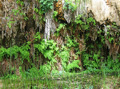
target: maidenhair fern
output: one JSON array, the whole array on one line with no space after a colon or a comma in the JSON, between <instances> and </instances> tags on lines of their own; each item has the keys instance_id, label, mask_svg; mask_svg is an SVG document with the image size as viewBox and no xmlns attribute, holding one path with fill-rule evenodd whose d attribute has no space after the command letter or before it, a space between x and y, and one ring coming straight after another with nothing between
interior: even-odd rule
<instances>
[{"instance_id":1,"label":"maidenhair fern","mask_svg":"<svg viewBox=\"0 0 120 89\"><path fill-rule=\"evenodd\" d=\"M80 61L78 60L73 60L73 62L67 65L67 71L71 71L69 70L74 69L76 68L81 69L81 67L79 65Z\"/></svg>"},{"instance_id":2,"label":"maidenhair fern","mask_svg":"<svg viewBox=\"0 0 120 89\"><path fill-rule=\"evenodd\" d=\"M45 41L45 40L40 38L40 33L35 33L37 34L33 37L36 38L32 41L34 42L35 54L42 53L42 55L46 58L50 60L47 63L47 64L40 66L40 71L44 71L44 73L49 73L51 69L52 67L52 69L56 69L54 65L56 63L57 63L56 57L57 57L61 58L61 62L62 64L63 70L68 71L71 69L75 68L79 68L78 63L80 62L78 61L73 61L73 62L69 64L68 62L70 58L69 51L67 47L71 47L76 45L76 42L72 42L71 44L72 39L71 41L69 38L68 43L71 45L69 46L67 44L67 46L62 46L62 47L60 50L58 46L57 48L57 43L53 40L49 40ZM29 41L25 43L20 47L16 46L11 47L7 49L3 47L0 48L0 59L1 61L4 57L9 58L17 59L19 53L19 57L20 56L22 60L21 61L23 64L23 60L28 60L26 61L31 62L30 55L30 48L31 50L30 46L31 42Z\"/></svg>"}]
</instances>

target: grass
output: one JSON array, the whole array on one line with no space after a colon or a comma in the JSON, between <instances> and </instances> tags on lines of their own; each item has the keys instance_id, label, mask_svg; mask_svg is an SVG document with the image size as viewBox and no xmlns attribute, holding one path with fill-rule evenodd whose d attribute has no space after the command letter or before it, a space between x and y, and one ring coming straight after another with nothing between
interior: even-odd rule
<instances>
[{"instance_id":1,"label":"grass","mask_svg":"<svg viewBox=\"0 0 120 89\"><path fill-rule=\"evenodd\" d=\"M60 75L47 75L40 77L36 78L32 77L26 78L15 77L11 78L2 78L3 89L103 89L101 88L106 89L120 89L120 77L113 74L109 75L107 73L105 77L105 75L96 73L92 74L84 72L80 72L82 73L64 73Z\"/></svg>"}]
</instances>

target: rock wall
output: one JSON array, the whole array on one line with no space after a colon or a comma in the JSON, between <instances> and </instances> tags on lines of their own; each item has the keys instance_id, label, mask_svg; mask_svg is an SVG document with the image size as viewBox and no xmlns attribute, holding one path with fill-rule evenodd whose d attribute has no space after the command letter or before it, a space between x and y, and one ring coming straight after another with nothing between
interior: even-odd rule
<instances>
[{"instance_id":1,"label":"rock wall","mask_svg":"<svg viewBox=\"0 0 120 89\"><path fill-rule=\"evenodd\" d=\"M94 52L98 51L98 48L96 42L102 41L100 40L103 39L99 37L101 37L105 38L105 43L103 44L103 48L101 48L102 53L100 55L104 56L105 57L108 55L112 56L114 60L120 52L120 0L68 0L66 3L66 0L62 0L54 1L53 8L45 13L38 13L38 10L35 8L39 8L40 4L37 0L23 0L21 4L19 1L21 0L0 0L0 47L3 46L6 48L15 45L21 46L24 43L28 41L32 41L36 32L40 32L42 40L43 38L47 40L52 39L56 41L58 48L62 47L67 41L66 37L72 36L74 35L76 41L79 45L79 47L78 47L80 51L87 50L87 53L89 53L93 50L94 50ZM89 24L90 26L82 29L82 25L78 23L75 23L75 22L77 18L86 24L83 25L85 25ZM76 52L74 48L70 48L70 57L71 55L70 61L74 59L75 52ZM64 24L62 28L60 28L59 34L61 35L57 36L54 36L54 34L61 23ZM81 62L79 65L82 66L82 54L80 54L77 59ZM87 18L88 18L91 17L95 19L93 23L88 22ZM35 51L33 47L33 44L31 44L31 51L30 49L31 54ZM89 49L89 44L91 44L95 47L93 49ZM0 63L1 65L10 64L5 61L4 63ZM56 11L57 15L53 18L54 11ZM88 39L85 44L86 37L84 36L89 35L87 39ZM60 60L58 63L60 67L61 65ZM85 30L89 27L89 31ZM101 31L102 30L101 34L97 33ZM73 32L74 28L76 30ZM60 58L56 58L57 60Z\"/></svg>"},{"instance_id":2,"label":"rock wall","mask_svg":"<svg viewBox=\"0 0 120 89\"><path fill-rule=\"evenodd\" d=\"M24 4L23 6L18 3L18 4L14 1L16 0L1 0L0 3L0 35L1 33L0 40L0 45L8 47L10 43L6 43L9 42L7 41L11 39L13 45L19 43L19 45L22 44L18 42L20 42L24 43L27 39L26 38L28 37L23 33L28 34L29 30L29 29L33 27L36 31L40 31L45 29L45 36L44 37L49 39L49 36L47 37L46 35L50 35L50 31L47 30L53 29L55 30L51 32L55 32L56 27L55 24L55 23L52 17L52 14L54 10L58 12L58 20L68 21L66 22L68 23L73 22L78 15L83 14L84 16L88 16L88 13L92 13L93 18L95 18L95 20L101 24L108 25L113 22L114 22L118 25L116 26L120 26L120 1L118 0L84 0L70 0L68 4L70 3L73 8L71 9L76 9L73 11L69 9L70 8L65 9L66 1L64 0L58 0L58 2L56 2L52 11L45 14L46 18L45 16L47 22L44 25L44 22L40 23L39 18L39 17L35 12L33 9L36 7L34 6L38 6L38 3L35 1L24 1L23 0ZM50 16L49 18L53 23L50 25L53 27L48 27L47 29L46 25L50 23L47 23L48 16ZM33 13L34 14L36 15L36 19L34 21L33 17ZM25 19L29 18L29 20L27 22ZM25 41L22 42L23 39L25 39ZM109 21L110 23L107 22ZM46 32L47 31L49 32ZM8 42L5 42L6 41Z\"/></svg>"},{"instance_id":3,"label":"rock wall","mask_svg":"<svg viewBox=\"0 0 120 89\"><path fill-rule=\"evenodd\" d=\"M76 8L76 12L75 10L73 15L72 13L69 9L65 10L67 11L63 10L64 11L63 14L64 12L64 17L69 24L72 17L73 18L74 18L79 15L84 13L85 14L90 13L88 12L92 12L93 16L96 20L97 21L101 24L105 24L106 22L106 20L108 20L112 22L116 22L117 25L120 25L120 1L118 0L113 0L115 1L111 0L70 0L72 1L68 1L74 5L72 6L77 6ZM65 2L66 4L65 0L62 0L62 5L64 9ZM61 0L57 0L59 1ZM69 17L69 21L68 19Z\"/></svg>"},{"instance_id":4,"label":"rock wall","mask_svg":"<svg viewBox=\"0 0 120 89\"><path fill-rule=\"evenodd\" d=\"M118 0L91 0L87 6L88 10L89 11L87 12L92 11L93 15L94 13L94 19L95 17L96 21L100 22L100 24L105 24L106 22L106 20L108 20L112 22L116 22L117 25L120 25L120 1Z\"/></svg>"},{"instance_id":5,"label":"rock wall","mask_svg":"<svg viewBox=\"0 0 120 89\"><path fill-rule=\"evenodd\" d=\"M58 0L59 2L62 1L61 5L62 7L61 6L63 13L62 11L63 15L63 18L67 21L68 25L69 23L73 23L75 20L77 16L82 15L84 16L82 17L89 17L89 16L94 18L99 24L99 26L96 25L97 28L93 30L93 28L90 33L92 32L92 35L90 36L93 41L96 41L97 37L97 31L102 28L104 30L105 42L109 50L109 54L113 56L113 59L115 59L117 54L118 54L120 45L120 39L119 41L120 37L120 1L118 0L113 0L115 1L111 0L72 0L67 2L67 4L69 4L68 8L66 9L64 9L66 4L66 1L64 0ZM108 38L112 37L114 38L114 42L112 43L109 42L107 38L107 33L111 33L110 34ZM112 24L113 23L115 23L117 28L113 27ZM73 8L71 9L69 9L69 6L73 6ZM76 8L75 11L71 11L75 8ZM118 34L117 36L115 35Z\"/></svg>"}]
</instances>

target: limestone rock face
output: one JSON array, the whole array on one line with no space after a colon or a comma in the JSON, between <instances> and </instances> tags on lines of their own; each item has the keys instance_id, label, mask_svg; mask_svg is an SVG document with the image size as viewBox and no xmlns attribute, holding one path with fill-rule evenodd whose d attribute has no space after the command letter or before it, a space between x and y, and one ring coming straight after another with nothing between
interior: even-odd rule
<instances>
[{"instance_id":1,"label":"limestone rock face","mask_svg":"<svg viewBox=\"0 0 120 89\"><path fill-rule=\"evenodd\" d=\"M92 11L93 15L94 13L94 18L99 22L102 24L105 23L106 20L110 20L112 22L116 22L117 25L120 25L120 0L90 0L88 4L87 2L88 13L90 11Z\"/></svg>"},{"instance_id":2,"label":"limestone rock face","mask_svg":"<svg viewBox=\"0 0 120 89\"><path fill-rule=\"evenodd\" d=\"M63 9L64 17L69 24L71 20L72 19L79 15L84 13L85 14L90 13L88 12L92 12L94 17L96 20L97 21L101 24L105 24L107 19L108 20L111 22L116 22L117 25L120 25L120 0L85 0L87 1L81 0L71 0L67 2L69 3L73 6L76 6L76 11L75 9L74 13L68 9L66 11L64 8L65 4L66 6L66 4L65 0L61 0L62 1L62 5L60 6L64 6L62 7ZM60 0L58 1L60 2Z\"/></svg>"},{"instance_id":3,"label":"limestone rock face","mask_svg":"<svg viewBox=\"0 0 120 89\"><path fill-rule=\"evenodd\" d=\"M5 45L3 44L7 42L4 42L3 39L5 40L7 39L7 41L10 37L14 39L17 38L16 40L21 39L26 38L24 33L28 33L26 31L30 32L29 31L30 28L33 27L36 29L40 28L39 29L39 31L42 31L42 29L46 30L42 27L45 27L45 24L43 23L41 24L39 20L39 16L37 15L33 9L35 8L35 4L37 6L39 6L37 2L33 0L33 1L30 2L24 1L24 5L22 9L18 11L19 7L19 4L16 3L15 0L5 0L7 1L0 0L0 45ZM106 24L106 21L115 22L116 22L117 25L120 25L120 0L68 0L66 3L66 0L57 0L59 1L55 3L54 8L54 10L53 9L52 12L48 12L44 15L46 16L50 16L51 17L50 20L51 21L50 23L54 22L54 21L53 17L52 19L53 11L57 11L58 13L57 18L58 16L58 20L67 21L65 22L70 23L75 20L76 16L83 14L84 17L88 15L91 11L93 15L93 18L97 19L95 20L98 22L101 24ZM28 15L29 20L27 21L25 21L23 16L19 15L23 13L25 13L27 17ZM55 30L55 24L51 24L51 26L50 28ZM36 16L35 20L32 18L34 13ZM19 43L16 41L14 41L14 44ZM17 11L21 13L16 13L15 11ZM50 31L49 31L49 35L50 35ZM46 22L48 20L47 18ZM54 28L51 27L54 26ZM48 32L44 32L47 33L48 33ZM47 29L46 31L48 31ZM46 35L45 37L47 37ZM5 38L6 36L7 38ZM22 40L18 40L20 41ZM68 8L65 8L66 7ZM14 10L14 13L13 11ZM49 39L49 36L48 37Z\"/></svg>"}]
</instances>

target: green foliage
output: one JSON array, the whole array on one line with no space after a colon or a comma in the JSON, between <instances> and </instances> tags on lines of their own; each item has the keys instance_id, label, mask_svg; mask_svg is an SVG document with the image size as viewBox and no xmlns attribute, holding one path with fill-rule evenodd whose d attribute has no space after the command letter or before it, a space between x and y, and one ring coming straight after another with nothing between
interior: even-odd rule
<instances>
[{"instance_id":1,"label":"green foliage","mask_svg":"<svg viewBox=\"0 0 120 89\"><path fill-rule=\"evenodd\" d=\"M17 9L12 9L12 15L9 16L12 16L12 18L11 17L8 17L6 18L8 22L7 22L8 27L11 29L13 23L14 24L15 23L15 20L16 19L15 16L18 16L17 18L23 18L24 20L28 20L28 17L26 16L26 13L24 13L24 11L23 11L24 2L20 0L18 0L16 2L18 4L18 8ZM14 16L14 17L13 17Z\"/></svg>"},{"instance_id":2,"label":"green foliage","mask_svg":"<svg viewBox=\"0 0 120 89\"><path fill-rule=\"evenodd\" d=\"M73 12L77 9L77 5L73 4L72 1L68 0L65 0L65 3L63 9L67 10L71 10Z\"/></svg>"},{"instance_id":3,"label":"green foliage","mask_svg":"<svg viewBox=\"0 0 120 89\"><path fill-rule=\"evenodd\" d=\"M55 42L53 40L49 40L45 42L43 39L39 44L34 44L34 48L43 54L45 58L47 58L51 61L46 64L49 66L55 65L53 64L57 62L55 59L55 58L57 55L61 58L63 70L67 70L66 71L72 68L71 66L69 69L69 66L67 67L69 59L70 58L69 51L66 46L64 46L62 46L61 50L57 47ZM69 39L67 44L69 44L67 46L70 47L74 46L75 48L76 44L77 44L78 47L77 41L76 43L76 41L72 41L75 43L71 44L70 41L70 39ZM77 64L78 62L77 61L72 63L69 65L76 64L76 65L72 67L77 68L78 68ZM64 25L59 26L61 27Z\"/></svg>"},{"instance_id":4,"label":"green foliage","mask_svg":"<svg viewBox=\"0 0 120 89\"><path fill-rule=\"evenodd\" d=\"M11 20L7 23L7 24L10 29L12 25L12 24L16 22Z\"/></svg>"},{"instance_id":5,"label":"green foliage","mask_svg":"<svg viewBox=\"0 0 120 89\"><path fill-rule=\"evenodd\" d=\"M6 54L10 52L3 47L1 47L0 50L0 62Z\"/></svg>"},{"instance_id":6,"label":"green foliage","mask_svg":"<svg viewBox=\"0 0 120 89\"><path fill-rule=\"evenodd\" d=\"M101 34L104 34L103 30L99 29L100 30L97 30L98 37L100 38L100 44L98 44L99 47L104 45L102 44L105 44L105 36Z\"/></svg>"},{"instance_id":7,"label":"green foliage","mask_svg":"<svg viewBox=\"0 0 120 89\"><path fill-rule=\"evenodd\" d=\"M79 60L69 61L70 57L70 52L71 48L74 48L75 50L75 55L76 57L80 55L81 53L79 50L79 42L78 44L73 35L73 37L66 37L65 39L67 40L64 47L63 45L62 48L58 48L56 42L53 41L55 40L48 40L46 41L40 37L40 33L38 31L34 37L35 39L33 43L34 43L35 53L42 53L45 58L50 60L44 65L41 65L40 68L39 73L42 75L51 73L51 70L56 70L55 65L56 62L57 64L57 60L54 58L57 56L61 58L61 60L63 71L65 70L66 71L75 70L73 69L77 68L81 70L81 69L78 64L79 64L80 61ZM94 52L92 51L88 53L86 51L81 54L83 54L82 61L83 59L83 65L87 70L94 71L97 69L100 69L102 65L102 59L104 59L100 56L101 54L101 52L99 51L103 46L102 46L105 39L103 36L100 35L104 32L102 30L98 30L97 32L99 37L101 42L102 42L100 45L100 43L96 41L97 46L99 50L97 51L99 52ZM8 58L11 57L15 59L17 59L19 53L22 60L28 60L29 63L31 61L30 56L30 43L32 42L28 42L21 46L22 47L14 46L12 47L7 49L2 47L0 49L0 59L1 61L4 57ZM80 24L81 26L81 28L87 28L84 30L88 31L90 23L93 27L95 24L95 22L93 18L87 18L88 22L86 24L85 22L81 20L81 16L80 15L77 19L76 17L76 24ZM119 70L117 69L120 68L119 60L118 59L115 61L109 61L113 59L111 59L109 57L105 63L106 70L107 69ZM59 33L60 30L65 27L65 24L60 24L58 28L55 30ZM89 44L87 47L91 49L95 47L94 46L93 44ZM31 73L32 69L31 70L31 71L29 70L28 74ZM31 74L30 76L34 75L35 74ZM116 65L117 63L117 67ZM87 32L86 33L87 35ZM89 38L89 35L88 36Z\"/></svg>"},{"instance_id":8,"label":"green foliage","mask_svg":"<svg viewBox=\"0 0 120 89\"><path fill-rule=\"evenodd\" d=\"M29 52L30 46L28 45L30 45L28 42L27 44L20 47L19 47L15 45L14 46L7 49L3 47L0 48L0 60L1 60L5 57L6 58L10 58L11 57L15 59L17 59L18 55L19 52L20 54L22 59L24 60L25 59L29 61L30 61L29 56Z\"/></svg>"},{"instance_id":9,"label":"green foliage","mask_svg":"<svg viewBox=\"0 0 120 89\"><path fill-rule=\"evenodd\" d=\"M111 60L113 59L109 56L108 56L106 61L104 62L106 66L105 66L107 70L114 70L115 71L119 70L120 67L120 63L118 58L115 60Z\"/></svg>"},{"instance_id":10,"label":"green foliage","mask_svg":"<svg viewBox=\"0 0 120 89\"><path fill-rule=\"evenodd\" d=\"M24 13L22 9L24 5L24 2L20 0L17 0L16 2L19 6L18 5L18 9L13 9L12 11L15 16L17 15L18 17L18 15L23 16L24 20L28 20L28 18L25 13Z\"/></svg>"},{"instance_id":11,"label":"green foliage","mask_svg":"<svg viewBox=\"0 0 120 89\"><path fill-rule=\"evenodd\" d=\"M34 47L36 50L37 51L40 53L42 53L44 57L49 59L51 61L46 64L42 66L40 66L40 72L41 70L44 74L49 73L50 69L55 67L54 64L55 62L56 64L55 56L57 55L54 55L54 52L57 52L59 48L57 47L55 42L53 40L49 40L45 42L44 38L43 40L41 40L40 35L40 33L36 33L35 37L33 38L35 38L34 43L35 41ZM29 60L27 61L31 63L30 57L30 53L29 49L30 51L30 46L31 42L28 41L28 42L22 45L21 47L15 46L12 47L7 49L3 47L0 48L0 59L1 61L4 57L8 58L11 57L15 59L17 59L19 53L21 55L19 56L23 59L21 61L23 64L23 60ZM41 41L40 42L40 43L37 42ZM29 72L31 72L30 70Z\"/></svg>"},{"instance_id":12,"label":"green foliage","mask_svg":"<svg viewBox=\"0 0 120 89\"><path fill-rule=\"evenodd\" d=\"M88 68L87 69L91 68L95 69L99 69L100 67L100 58L99 60L100 56L99 54L92 54L94 55L86 54L84 52L83 59L83 63L84 67Z\"/></svg>"},{"instance_id":13,"label":"green foliage","mask_svg":"<svg viewBox=\"0 0 120 89\"><path fill-rule=\"evenodd\" d=\"M107 72L108 72L112 71L111 72L115 71L119 71L120 66L119 59L113 60L112 59L109 55L106 60L102 61L101 59L103 59L103 57L101 57L99 53L97 54L93 53L95 54L91 55L90 54L84 53L83 56L83 66L86 68L88 68L86 69L92 72L97 70L101 71L99 70L103 69ZM104 69L103 67L104 64Z\"/></svg>"},{"instance_id":14,"label":"green foliage","mask_svg":"<svg viewBox=\"0 0 120 89\"><path fill-rule=\"evenodd\" d=\"M25 45L21 46L19 51L20 53L21 58L24 60L24 59L28 60L29 63L30 61L30 56L29 58L30 54L29 52L30 48L30 42L29 42Z\"/></svg>"},{"instance_id":15,"label":"green foliage","mask_svg":"<svg viewBox=\"0 0 120 89\"><path fill-rule=\"evenodd\" d=\"M58 21L56 17L57 17L58 13L59 12L55 11L53 13L53 19L54 17L55 21Z\"/></svg>"},{"instance_id":16,"label":"green foliage","mask_svg":"<svg viewBox=\"0 0 120 89\"><path fill-rule=\"evenodd\" d=\"M118 45L120 44L120 40L117 41L117 42L114 40L119 39L119 35L120 31L119 32L118 28L114 22L112 25L107 25L106 28L107 31L106 38L109 42L109 43L113 44L114 43ZM114 29L114 30L113 31L113 29Z\"/></svg>"},{"instance_id":17,"label":"green foliage","mask_svg":"<svg viewBox=\"0 0 120 89\"><path fill-rule=\"evenodd\" d=\"M21 0L17 0L16 3L21 5L22 7L24 4L25 3Z\"/></svg>"},{"instance_id":18,"label":"green foliage","mask_svg":"<svg viewBox=\"0 0 120 89\"><path fill-rule=\"evenodd\" d=\"M35 38L35 42L42 40L41 39L40 34L41 33L37 32L34 37Z\"/></svg>"},{"instance_id":19,"label":"green foliage","mask_svg":"<svg viewBox=\"0 0 120 89\"><path fill-rule=\"evenodd\" d=\"M57 32L57 36L59 36L59 33L62 28L64 29L64 28L66 24L62 24L62 22L56 30Z\"/></svg>"},{"instance_id":20,"label":"green foliage","mask_svg":"<svg viewBox=\"0 0 120 89\"><path fill-rule=\"evenodd\" d=\"M72 48L70 47L74 47L78 48L79 44L80 43L76 43L78 42L74 39L70 39L70 37L67 37L67 45L66 43L67 47Z\"/></svg>"},{"instance_id":21,"label":"green foliage","mask_svg":"<svg viewBox=\"0 0 120 89\"><path fill-rule=\"evenodd\" d=\"M79 27L81 31L82 35L83 33L85 38L86 43L88 42L88 45L86 45L86 51L80 53L79 44L76 40L75 36L73 34L72 37L66 37L65 40L66 42L62 48L57 47L57 43L53 40L48 40L46 41L40 37L40 33L39 32L33 37L35 38L33 42L35 50L35 56L37 56L40 54L42 54L47 60L46 64L40 66L40 69L38 69L34 67L26 71L25 74L23 73L21 65L19 68L20 72L23 78L28 76L29 78L33 77L36 78L40 76L50 74L51 72L51 70L54 74L58 72L57 70L56 72L57 67L55 66L57 62L56 57L59 57L62 64L62 71L66 71L71 72L69 71L77 69L81 70L81 68L78 64L81 62L79 60L75 60L77 57L82 55L82 57L83 67L90 71L101 70L99 69L108 70L118 70L119 72L120 65L120 61L118 57L116 60L111 60L113 59L109 56L106 58L101 56L101 54L102 54L100 49L102 49L105 42L105 38L103 34L104 34L103 30L101 30L101 28L97 30L97 35L100 42L96 41L94 42L96 46L97 52L95 51L90 50L95 48L94 44L90 43L89 42L93 42L89 40L91 27L95 27L96 26L96 22L94 18L92 17L85 18L84 16L80 15L78 15L75 20L75 25L79 25ZM31 42L26 42L28 43L24 43L21 47L19 47L15 45L9 48L0 47L0 60L1 62L4 58L8 59L7 58L17 59L19 54L21 58L21 62L23 63L23 60L27 60L30 64L32 59L30 59L30 46ZM33 18L36 19L36 12L39 16L38 19L40 20L38 22L41 21L43 21L45 13L49 12L48 11L53 9L53 2L58 0L35 0L39 2L39 7L35 7L34 10L35 14L33 14ZM18 5L18 9L13 9L12 11L15 16L19 15L22 16L23 16L24 20L28 20L28 18L24 12L23 11L24 2L21 0L17 0L16 2L19 6ZM73 4L72 1L68 0L65 0L65 4L63 8L65 10L70 10L73 12L76 10L77 6L78 5ZM109 29L108 29L107 36L108 41L111 43L113 43L115 39L115 38L112 34ZM57 36L59 36L60 30L65 28L66 24L62 24L62 22L56 30L57 32ZM9 22L7 24L10 29L12 26L15 22L13 18L7 18L7 19ZM75 56L75 59L71 60L70 59L70 50L73 48L76 54L71 56ZM56 16L57 18L58 13L59 12L55 11L53 13L53 18L57 21ZM114 32L115 36L118 37L119 37L119 30L118 32ZM116 28L116 24L115 23L111 26L115 28ZM107 28L109 28L111 27L107 26ZM14 67L13 69L10 70L14 70ZM70 34L72 33L71 31ZM17 77L12 77L15 78Z\"/></svg>"},{"instance_id":22,"label":"green foliage","mask_svg":"<svg viewBox=\"0 0 120 89\"><path fill-rule=\"evenodd\" d=\"M39 21L37 22L43 24L44 18L43 13L44 15L44 11L43 11L37 7L33 9L33 10L37 13L33 14L33 17L34 21L37 17Z\"/></svg>"},{"instance_id":23,"label":"green foliage","mask_svg":"<svg viewBox=\"0 0 120 89\"><path fill-rule=\"evenodd\" d=\"M58 0L39 0L39 1L41 5L40 4L41 11L43 11L45 13L50 10L53 9L53 2Z\"/></svg>"},{"instance_id":24,"label":"green foliage","mask_svg":"<svg viewBox=\"0 0 120 89\"><path fill-rule=\"evenodd\" d=\"M76 25L77 24L80 24L81 25L85 23L81 20L82 16L83 15L78 15L75 20Z\"/></svg>"},{"instance_id":25,"label":"green foliage","mask_svg":"<svg viewBox=\"0 0 120 89\"><path fill-rule=\"evenodd\" d=\"M40 70L39 70L41 75L45 75L50 74L51 66L50 64L46 64L41 66L40 65Z\"/></svg>"},{"instance_id":26,"label":"green foliage","mask_svg":"<svg viewBox=\"0 0 120 89\"><path fill-rule=\"evenodd\" d=\"M70 54L69 56L69 51L64 47L62 47L62 51L59 53L59 57L60 57L62 61L62 65L65 70L67 70L66 67L67 69L67 64L69 60Z\"/></svg>"},{"instance_id":27,"label":"green foliage","mask_svg":"<svg viewBox=\"0 0 120 89\"><path fill-rule=\"evenodd\" d=\"M32 67L32 68L28 70L24 73L25 72L20 72L22 73L22 77L26 77L31 78L31 77L36 78L40 78L38 77L42 74L40 74L39 69L35 68L37 67Z\"/></svg>"},{"instance_id":28,"label":"green foliage","mask_svg":"<svg viewBox=\"0 0 120 89\"><path fill-rule=\"evenodd\" d=\"M7 49L3 47L0 48L0 60L1 60L5 57L11 57L9 56L14 57L16 58L14 59L16 59L18 55L17 52L19 52L19 50L18 46L14 46L12 47L11 47Z\"/></svg>"},{"instance_id":29,"label":"green foliage","mask_svg":"<svg viewBox=\"0 0 120 89\"><path fill-rule=\"evenodd\" d=\"M95 19L91 17L89 17L88 19L87 17L87 22L88 24L91 23L95 26L96 24Z\"/></svg>"},{"instance_id":30,"label":"green foliage","mask_svg":"<svg viewBox=\"0 0 120 89\"><path fill-rule=\"evenodd\" d=\"M58 12L56 11L53 12L53 17L55 18L58 14Z\"/></svg>"},{"instance_id":31,"label":"green foliage","mask_svg":"<svg viewBox=\"0 0 120 89\"><path fill-rule=\"evenodd\" d=\"M90 26L95 26L96 24L95 19L91 17L86 18L82 15L78 15L75 20L75 23L80 25L82 31L83 29L85 31L86 29L86 31L90 29Z\"/></svg>"},{"instance_id":32,"label":"green foliage","mask_svg":"<svg viewBox=\"0 0 120 89\"><path fill-rule=\"evenodd\" d=\"M43 39L40 43L41 44L34 44L34 48L36 49L44 55L44 57L49 59L50 60L54 60L54 55L53 55L56 50L57 52L58 48L59 47L57 47L55 42L53 40L49 40L45 42Z\"/></svg>"},{"instance_id":33,"label":"green foliage","mask_svg":"<svg viewBox=\"0 0 120 89\"><path fill-rule=\"evenodd\" d=\"M111 37L109 38L108 39L111 44L114 40L114 37Z\"/></svg>"},{"instance_id":34,"label":"green foliage","mask_svg":"<svg viewBox=\"0 0 120 89\"><path fill-rule=\"evenodd\" d=\"M81 62L78 60L73 60L73 62L67 65L67 71L70 71L72 69L77 68L81 70L80 66L78 64Z\"/></svg>"},{"instance_id":35,"label":"green foliage","mask_svg":"<svg viewBox=\"0 0 120 89\"><path fill-rule=\"evenodd\" d=\"M58 28L55 30L58 32L63 28L65 27L65 24L60 24Z\"/></svg>"}]
</instances>

